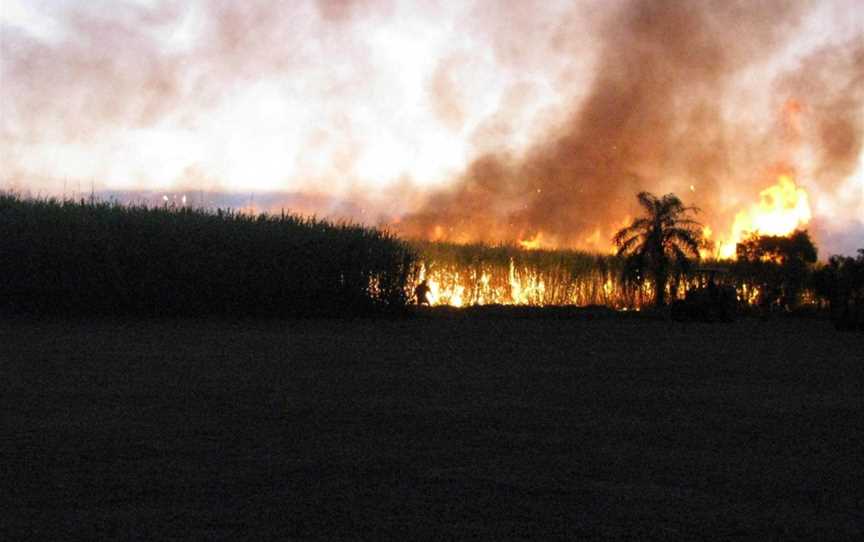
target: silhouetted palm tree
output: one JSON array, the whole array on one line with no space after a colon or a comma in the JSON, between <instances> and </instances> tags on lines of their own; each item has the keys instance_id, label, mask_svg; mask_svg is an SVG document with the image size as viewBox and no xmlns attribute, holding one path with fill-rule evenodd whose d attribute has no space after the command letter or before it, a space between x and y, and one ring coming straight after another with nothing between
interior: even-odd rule
<instances>
[{"instance_id":1,"label":"silhouetted palm tree","mask_svg":"<svg viewBox=\"0 0 864 542\"><path fill-rule=\"evenodd\" d=\"M698 259L701 239L701 224L687 217L687 213L700 211L695 207L686 207L675 194L667 194L659 199L649 192L640 192L636 197L648 215L634 220L632 224L618 231L613 240L617 247L619 256L626 256L625 269L625 280L637 279L640 283L646 277L651 283L655 292L655 301L658 306L665 306L665 289L671 273L677 270L684 273L689 267L691 257Z\"/></svg>"}]
</instances>

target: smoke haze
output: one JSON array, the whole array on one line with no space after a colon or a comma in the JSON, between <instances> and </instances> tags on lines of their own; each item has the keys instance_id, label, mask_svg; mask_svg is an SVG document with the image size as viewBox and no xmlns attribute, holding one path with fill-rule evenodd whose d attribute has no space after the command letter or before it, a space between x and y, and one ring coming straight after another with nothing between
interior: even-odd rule
<instances>
[{"instance_id":1,"label":"smoke haze","mask_svg":"<svg viewBox=\"0 0 864 542\"><path fill-rule=\"evenodd\" d=\"M811 227L824 250L851 252L864 240L864 15L854 0L808 1L643 0L589 1L461 2L385 0L251 1L67 0L44 5L7 0L0 19L0 188L58 195L81 189L258 193L258 201L276 210L280 192L315 195L302 201L357 201L367 222L382 224L406 236L460 241L510 242L538 238L542 245L608 250L611 234L633 215L637 191L673 192L703 209L700 219L718 232L728 228L736 212L750 204L781 170L810 192L815 214ZM322 202L319 214L346 207Z\"/></svg>"},{"instance_id":2,"label":"smoke haze","mask_svg":"<svg viewBox=\"0 0 864 542\"><path fill-rule=\"evenodd\" d=\"M862 42L858 39L823 50L804 60L778 86L767 106L780 112L782 100L796 99L809 104L789 112L786 138L774 123L729 99L747 85L800 27L805 4L800 2L747 3L745 17L741 16L744 4L724 1L660 2L638 0L623 4L603 22L598 60L588 95L558 128L536 143L522 160L491 152L474 161L459 182L432 197L426 207L398 225L408 235L465 241L499 241L537 239L552 246L571 246L601 250L609 246L610 236L636 211L634 194L640 191L674 192L701 207L711 224L728 223L735 206L723 207L725 199L754 199L762 188L773 183L772 174L805 166L795 158L805 142L817 151L810 165L813 185L830 191L852 175L861 157ZM861 204L860 195L842 204L852 211ZM802 122L815 133L802 134Z\"/></svg>"}]
</instances>

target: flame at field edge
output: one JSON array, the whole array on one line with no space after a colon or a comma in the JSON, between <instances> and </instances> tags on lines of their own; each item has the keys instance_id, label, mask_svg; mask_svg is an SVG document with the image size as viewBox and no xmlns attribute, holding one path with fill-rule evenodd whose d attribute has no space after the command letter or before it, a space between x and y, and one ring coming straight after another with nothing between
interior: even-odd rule
<instances>
[{"instance_id":1,"label":"flame at field edge","mask_svg":"<svg viewBox=\"0 0 864 542\"><path fill-rule=\"evenodd\" d=\"M762 190L759 195L759 202L748 209L739 211L736 215L728 237L718 243L717 256L721 259L736 259L737 244L744 240L749 234L768 235L789 235L799 228L809 223L812 217L808 195L805 189L797 185L789 174L780 174L775 184Z\"/></svg>"}]
</instances>

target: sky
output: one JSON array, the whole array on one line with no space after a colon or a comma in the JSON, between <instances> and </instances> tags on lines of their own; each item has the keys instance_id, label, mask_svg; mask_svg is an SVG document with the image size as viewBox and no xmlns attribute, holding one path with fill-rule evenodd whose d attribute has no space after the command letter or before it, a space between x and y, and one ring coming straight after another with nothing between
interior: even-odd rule
<instances>
[{"instance_id":1,"label":"sky","mask_svg":"<svg viewBox=\"0 0 864 542\"><path fill-rule=\"evenodd\" d=\"M600 248L622 221L633 214L636 191L675 192L703 208L705 218L717 231L728 229L736 213L751 204L782 170L808 191L815 218L809 226L828 250L847 253L864 244L864 95L864 11L859 0L794 1L525 0L520 2L421 0L244 0L0 0L0 188L58 196L81 190L216 191L246 194L299 193L375 207L374 219L411 236L496 242L542 235L554 246Z\"/></svg>"}]
</instances>

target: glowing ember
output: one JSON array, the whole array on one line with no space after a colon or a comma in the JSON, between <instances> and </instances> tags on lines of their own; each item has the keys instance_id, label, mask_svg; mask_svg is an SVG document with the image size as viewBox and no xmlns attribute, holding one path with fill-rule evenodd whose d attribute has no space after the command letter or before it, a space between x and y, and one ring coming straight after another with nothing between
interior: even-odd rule
<instances>
[{"instance_id":1,"label":"glowing ember","mask_svg":"<svg viewBox=\"0 0 864 542\"><path fill-rule=\"evenodd\" d=\"M763 235L787 235L809 222L812 217L807 192L800 187L787 175L779 175L777 183L760 192L760 201L748 210L739 212L735 217L730 236L719 245L719 257L727 259L736 257L736 245L750 233L757 233Z\"/></svg>"}]
</instances>

